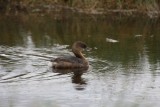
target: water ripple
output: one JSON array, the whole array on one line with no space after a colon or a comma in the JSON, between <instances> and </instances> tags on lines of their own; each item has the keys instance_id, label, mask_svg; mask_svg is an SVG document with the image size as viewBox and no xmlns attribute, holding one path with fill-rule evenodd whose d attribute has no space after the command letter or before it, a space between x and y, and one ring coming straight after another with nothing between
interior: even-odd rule
<instances>
[{"instance_id":1,"label":"water ripple","mask_svg":"<svg viewBox=\"0 0 160 107\"><path fill-rule=\"evenodd\" d=\"M76 71L61 71L55 72L49 69L48 68L47 64L50 59L58 57L62 55L73 55L68 48L68 45L61 45L57 44L50 48L36 48L33 44L29 47L14 47L0 46L0 59L2 59L0 62L2 64L1 71L3 71L0 75L0 83L11 83L16 82L35 81L40 81L44 80L46 81L53 80L55 81L57 79L64 80L68 78L74 78L75 75L77 76L78 75L78 77L75 77L81 79L77 81L81 82L80 83L84 81L81 77L82 74L74 74ZM116 71L116 69L119 67L115 64L113 65L112 63L106 60L103 60L98 58L94 58L90 55L87 59L89 60L90 66L88 71L92 73L92 72L96 73L101 73L105 72Z\"/></svg>"}]
</instances>

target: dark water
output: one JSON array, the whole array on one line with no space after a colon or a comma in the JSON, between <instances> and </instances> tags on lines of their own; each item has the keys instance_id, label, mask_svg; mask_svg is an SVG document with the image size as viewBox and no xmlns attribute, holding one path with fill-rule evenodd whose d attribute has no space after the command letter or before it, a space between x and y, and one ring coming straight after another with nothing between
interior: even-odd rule
<instances>
[{"instance_id":1,"label":"dark water","mask_svg":"<svg viewBox=\"0 0 160 107\"><path fill-rule=\"evenodd\" d=\"M115 18L117 17L91 16L77 16L65 14L63 15L33 15L27 16L23 15L17 16L1 16L0 19L0 93L0 105L3 107L125 107L159 107L160 103L160 45L160 21L157 19L149 19L140 17L130 18L123 17ZM89 70L77 70L73 71L69 70L61 71L53 71L48 65L48 61L51 57L55 58L64 55L72 55L71 48L72 42L79 40L86 42L92 50L85 53L86 58L89 60L90 64Z\"/></svg>"}]
</instances>

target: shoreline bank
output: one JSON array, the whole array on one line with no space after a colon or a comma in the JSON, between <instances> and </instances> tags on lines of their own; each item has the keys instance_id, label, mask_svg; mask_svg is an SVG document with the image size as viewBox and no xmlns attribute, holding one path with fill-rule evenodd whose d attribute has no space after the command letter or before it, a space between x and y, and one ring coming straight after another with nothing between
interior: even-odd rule
<instances>
[{"instance_id":1,"label":"shoreline bank","mask_svg":"<svg viewBox=\"0 0 160 107\"><path fill-rule=\"evenodd\" d=\"M82 1L76 4L75 1L69 0L61 0L64 2L60 2L60 0L56 0L50 1L51 0L41 1L34 0L36 1L28 0L24 0L20 1L16 0L15 1L3 0L5 1L0 1L0 14L4 14L8 15L13 14L11 15L22 13L26 14L41 13L45 14L46 13L63 13L67 12L80 14L95 15L113 15L132 16L130 17L139 15L151 18L159 18L160 16L160 9L159 11L160 4L156 2L149 2L151 3L145 2L140 4L140 3L129 4L129 2L123 2L120 0L121 2L122 3L107 3L102 0L103 1L97 1L96 3L92 3L97 0L90 0L93 2L91 2L85 3L87 2L82 3ZM115 1L113 0L108 0L111 1ZM133 0L128 0L131 1Z\"/></svg>"}]
</instances>

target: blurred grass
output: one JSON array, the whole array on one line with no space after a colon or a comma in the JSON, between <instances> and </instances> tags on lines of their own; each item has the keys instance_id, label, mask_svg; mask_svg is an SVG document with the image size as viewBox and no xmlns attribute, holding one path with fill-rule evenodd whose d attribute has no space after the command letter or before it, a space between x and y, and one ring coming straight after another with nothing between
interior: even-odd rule
<instances>
[{"instance_id":1,"label":"blurred grass","mask_svg":"<svg viewBox=\"0 0 160 107\"><path fill-rule=\"evenodd\" d=\"M1 14L2 12L6 13L17 12L21 11L24 12L28 12L36 8L41 9L45 7L46 10L46 7L50 9L53 7L55 7L51 9L58 10L59 10L64 7L71 10L73 9L80 12L95 13L103 13L109 10L115 10L119 11L124 10L132 10L137 11L143 13L154 12L159 13L160 4L160 0L0 0L0 10ZM58 9L56 8L57 6L58 8Z\"/></svg>"}]
</instances>

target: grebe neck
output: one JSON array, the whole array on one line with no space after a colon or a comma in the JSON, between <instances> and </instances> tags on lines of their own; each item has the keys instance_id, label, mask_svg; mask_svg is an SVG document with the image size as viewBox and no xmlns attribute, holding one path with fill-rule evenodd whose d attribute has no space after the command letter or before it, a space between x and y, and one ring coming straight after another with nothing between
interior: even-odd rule
<instances>
[{"instance_id":1,"label":"grebe neck","mask_svg":"<svg viewBox=\"0 0 160 107\"><path fill-rule=\"evenodd\" d=\"M72 52L76 55L75 56L81 59L85 59L85 58L82 53L83 52Z\"/></svg>"},{"instance_id":2,"label":"grebe neck","mask_svg":"<svg viewBox=\"0 0 160 107\"><path fill-rule=\"evenodd\" d=\"M82 59L84 64L87 65L88 65L88 61L86 59L83 55L82 52L77 52L79 53L74 53L76 57Z\"/></svg>"}]
</instances>

